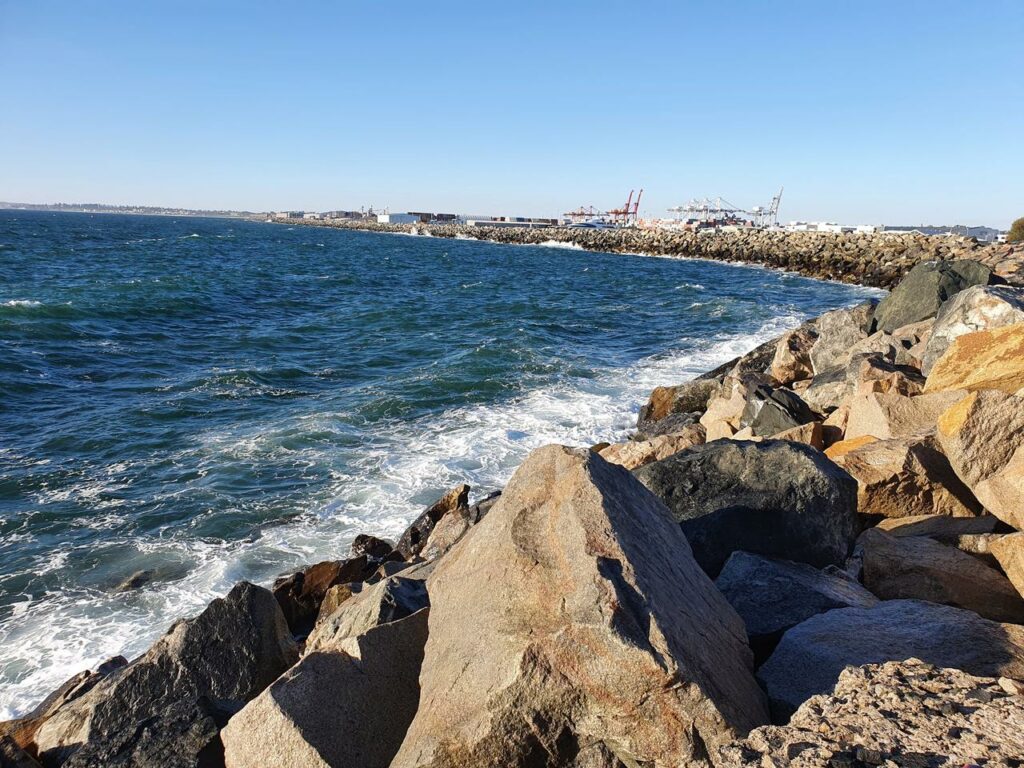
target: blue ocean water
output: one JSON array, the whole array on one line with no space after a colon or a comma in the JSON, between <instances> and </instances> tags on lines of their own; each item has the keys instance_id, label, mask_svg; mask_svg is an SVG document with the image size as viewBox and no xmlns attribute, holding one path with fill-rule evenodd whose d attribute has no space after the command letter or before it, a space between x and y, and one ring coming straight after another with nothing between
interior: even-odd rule
<instances>
[{"instance_id":1,"label":"blue ocean water","mask_svg":"<svg viewBox=\"0 0 1024 768\"><path fill-rule=\"evenodd\" d=\"M650 388L707 370L808 317L875 292L760 269L707 262L585 252L567 247L527 247L226 220L0 211L0 720L23 711L69 676L116 653L138 654L176 618L194 613L241 578L267 584L278 573L316 559L344 556L356 532L396 536L419 510L456 482L470 482L476 496L500 487L529 450L550 442L583 445L626 436ZM118 592L115 585L139 570L152 571L152 581L137 591Z\"/></svg>"}]
</instances>

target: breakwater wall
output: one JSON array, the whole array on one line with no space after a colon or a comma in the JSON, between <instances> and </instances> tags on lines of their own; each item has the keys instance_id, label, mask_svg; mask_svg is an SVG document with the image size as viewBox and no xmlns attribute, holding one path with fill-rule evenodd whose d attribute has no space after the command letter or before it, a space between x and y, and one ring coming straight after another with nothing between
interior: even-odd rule
<instances>
[{"instance_id":1,"label":"breakwater wall","mask_svg":"<svg viewBox=\"0 0 1024 768\"><path fill-rule=\"evenodd\" d=\"M879 233L875 234L794 232L759 230L725 231L680 231L641 229L594 230L562 228L483 227L447 224L439 225L390 225L373 222L327 221L303 221L285 223L393 233L409 233L414 226L418 233L439 237L469 238L509 244L573 243L587 250L618 253L633 253L758 264L811 277L882 288L893 288L910 269L919 263L937 260L969 259L980 262L1011 283L1024 285L1024 244L983 244L971 238L930 236L912 233Z\"/></svg>"}]
</instances>

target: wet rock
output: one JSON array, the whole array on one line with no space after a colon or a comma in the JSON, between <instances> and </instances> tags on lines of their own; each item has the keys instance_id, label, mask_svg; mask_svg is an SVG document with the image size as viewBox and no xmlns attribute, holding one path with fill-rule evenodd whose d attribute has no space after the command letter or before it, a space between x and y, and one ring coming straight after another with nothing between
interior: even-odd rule
<instances>
[{"instance_id":1,"label":"wet rock","mask_svg":"<svg viewBox=\"0 0 1024 768\"><path fill-rule=\"evenodd\" d=\"M732 552L741 550L776 558L805 562L818 567L844 562L860 529L856 514L856 481L817 450L797 443L768 440L761 442L722 441L693 448L635 470L639 480L666 504L684 531L698 563L709 575L716 576Z\"/></svg>"},{"instance_id":2,"label":"wet rock","mask_svg":"<svg viewBox=\"0 0 1024 768\"><path fill-rule=\"evenodd\" d=\"M717 392L720 382L714 379L698 379L678 385L657 387L653 390L647 403L641 407L637 423L638 429L642 430L672 415L696 412L701 413L705 410L709 399Z\"/></svg>"},{"instance_id":3,"label":"wet rock","mask_svg":"<svg viewBox=\"0 0 1024 768\"><path fill-rule=\"evenodd\" d=\"M773 389L767 386L758 386L753 389L748 396L741 414L739 424L740 428L749 427L755 436L770 436L799 426L815 420L816 415L798 395L786 389Z\"/></svg>"},{"instance_id":4,"label":"wet rock","mask_svg":"<svg viewBox=\"0 0 1024 768\"><path fill-rule=\"evenodd\" d=\"M351 557L356 558L364 556L369 560L384 560L393 552L394 546L391 542L368 534L359 534L354 539L351 546Z\"/></svg>"},{"instance_id":5,"label":"wet rock","mask_svg":"<svg viewBox=\"0 0 1024 768\"><path fill-rule=\"evenodd\" d=\"M775 722L783 722L809 697L831 691L845 667L917 658L937 666L959 669L974 675L1019 678L1024 676L1024 627L990 621L970 611L918 600L889 600L870 608L842 608L817 615L787 631L769 660L759 669L758 676L768 694Z\"/></svg>"},{"instance_id":6,"label":"wet rock","mask_svg":"<svg viewBox=\"0 0 1024 768\"><path fill-rule=\"evenodd\" d=\"M698 424L693 424L680 433L659 436L648 440L637 440L611 445L599 452L605 460L631 470L644 465L667 457L680 451L703 443L705 438L705 428Z\"/></svg>"},{"instance_id":7,"label":"wet rock","mask_svg":"<svg viewBox=\"0 0 1024 768\"><path fill-rule=\"evenodd\" d=\"M870 591L883 600L916 599L967 609L994 621L1024 623L1024 601L1011 584L1001 573L968 554L927 537L895 537L877 529L870 529L863 534L858 543L863 549L863 583Z\"/></svg>"},{"instance_id":8,"label":"wet rock","mask_svg":"<svg viewBox=\"0 0 1024 768\"><path fill-rule=\"evenodd\" d=\"M428 538L435 525L446 515L453 514L468 518L469 513L468 500L470 486L466 484L461 484L450 490L412 522L403 534L395 549L407 560L417 556L425 545Z\"/></svg>"},{"instance_id":9,"label":"wet rock","mask_svg":"<svg viewBox=\"0 0 1024 768\"><path fill-rule=\"evenodd\" d=\"M867 337L877 302L869 301L848 309L835 310L821 315L816 322L818 336L809 353L815 377L823 373L839 368L845 368L850 360L850 351L853 346Z\"/></svg>"},{"instance_id":10,"label":"wet rock","mask_svg":"<svg viewBox=\"0 0 1024 768\"><path fill-rule=\"evenodd\" d=\"M304 636L311 630L320 609L321 604L328 590L335 585L362 581L374 572L376 565L365 554L345 560L320 562L292 574L278 578L273 584L273 593L279 604L292 632L298 636Z\"/></svg>"},{"instance_id":11,"label":"wet rock","mask_svg":"<svg viewBox=\"0 0 1024 768\"><path fill-rule=\"evenodd\" d=\"M832 609L846 607L869 607L877 603L878 599L858 583L839 571L819 570L806 564L770 559L745 552L733 552L714 583L744 621L756 664L762 663L770 654L785 631L811 617Z\"/></svg>"},{"instance_id":12,"label":"wet rock","mask_svg":"<svg viewBox=\"0 0 1024 768\"><path fill-rule=\"evenodd\" d=\"M1024 322L1024 291L1007 286L986 286L968 287L944 303L939 311L922 360L922 372L927 375L936 362L945 352L956 338L977 331L1002 327Z\"/></svg>"},{"instance_id":13,"label":"wet rock","mask_svg":"<svg viewBox=\"0 0 1024 768\"><path fill-rule=\"evenodd\" d=\"M497 502L501 495L501 491L492 491L470 507L468 518L471 525L474 525L482 520L490 510Z\"/></svg>"},{"instance_id":14,"label":"wet rock","mask_svg":"<svg viewBox=\"0 0 1024 768\"><path fill-rule=\"evenodd\" d=\"M980 514L981 508L974 496L954 472L932 433L888 440L872 440L852 450L832 453L831 459L858 481L858 509L861 514L888 518L935 514L965 517Z\"/></svg>"},{"instance_id":15,"label":"wet rock","mask_svg":"<svg viewBox=\"0 0 1024 768\"><path fill-rule=\"evenodd\" d=\"M1024 398L991 390L973 392L942 413L938 421L937 438L953 469L987 510L1018 530L1024 529Z\"/></svg>"},{"instance_id":16,"label":"wet rock","mask_svg":"<svg viewBox=\"0 0 1024 768\"><path fill-rule=\"evenodd\" d=\"M420 679L420 707L392 766L485 766L570 765L581 752L601 765L613 765L610 755L590 752L599 743L624 764L683 764L696 759L766 718L762 696L750 672L750 658L741 621L689 556L685 539L663 506L624 470L589 452L551 446L534 451L513 475L500 500L467 543L440 560L428 581L431 603L428 639Z\"/></svg>"},{"instance_id":17,"label":"wet rock","mask_svg":"<svg viewBox=\"0 0 1024 768\"><path fill-rule=\"evenodd\" d=\"M942 668L914 659L848 668L841 673L834 690L805 701L786 726L766 726L753 730L748 737L723 749L718 764L726 768L784 766L791 768L820 768L824 766L933 766L1014 765L1024 753L1024 697L1004 690L996 678L974 676L956 669Z\"/></svg>"},{"instance_id":18,"label":"wet rock","mask_svg":"<svg viewBox=\"0 0 1024 768\"><path fill-rule=\"evenodd\" d=\"M1012 395L1024 388L1024 322L1013 325L970 333L957 336L932 366L927 381L925 391L963 390L974 391L984 389L999 390Z\"/></svg>"},{"instance_id":19,"label":"wet rock","mask_svg":"<svg viewBox=\"0 0 1024 768\"><path fill-rule=\"evenodd\" d=\"M118 583L114 590L116 592L125 592L137 590L152 580L155 575L155 571L148 569L146 570L140 570L133 573Z\"/></svg>"},{"instance_id":20,"label":"wet rock","mask_svg":"<svg viewBox=\"0 0 1024 768\"><path fill-rule=\"evenodd\" d=\"M334 766L358 766L362 768L388 768L415 714L419 698L418 678L427 634L427 608L401 619L372 627L334 650L312 651L230 720L222 733L226 768L262 768L271 764L277 768L330 768Z\"/></svg>"},{"instance_id":21,"label":"wet rock","mask_svg":"<svg viewBox=\"0 0 1024 768\"><path fill-rule=\"evenodd\" d=\"M35 733L35 742L44 764L149 766L195 765L216 740L219 717L254 697L297 660L298 652L276 600L268 590L244 582L235 586L225 598L214 600L197 618L179 621L141 657L99 681L90 691L59 708ZM157 763L151 755L172 755L175 759Z\"/></svg>"},{"instance_id":22,"label":"wet rock","mask_svg":"<svg viewBox=\"0 0 1024 768\"><path fill-rule=\"evenodd\" d=\"M873 321L873 330L893 331L902 326L935 317L943 302L959 292L972 286L989 284L993 278L991 269L977 262L968 260L926 262L915 266L907 275L877 307Z\"/></svg>"}]
</instances>

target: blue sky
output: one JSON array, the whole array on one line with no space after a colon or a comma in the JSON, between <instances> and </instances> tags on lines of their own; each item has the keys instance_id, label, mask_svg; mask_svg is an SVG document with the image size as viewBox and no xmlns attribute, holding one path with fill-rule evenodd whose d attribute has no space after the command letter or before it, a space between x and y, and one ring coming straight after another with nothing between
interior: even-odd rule
<instances>
[{"instance_id":1,"label":"blue sky","mask_svg":"<svg viewBox=\"0 0 1024 768\"><path fill-rule=\"evenodd\" d=\"M688 198L720 195L744 207L766 202L782 184L786 189L780 217L862 223L981 223L1004 227L1024 209L1024 0L953 2L671 2L361 3L0 1L0 199L37 202L86 201L265 210L382 207L482 213L556 214L581 204L615 207L633 187L645 187L642 211L656 215Z\"/></svg>"}]
</instances>

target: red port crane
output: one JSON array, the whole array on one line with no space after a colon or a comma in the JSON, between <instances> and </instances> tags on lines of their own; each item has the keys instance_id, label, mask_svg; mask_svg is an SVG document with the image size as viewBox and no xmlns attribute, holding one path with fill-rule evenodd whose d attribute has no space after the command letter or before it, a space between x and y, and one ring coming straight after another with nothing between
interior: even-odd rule
<instances>
[{"instance_id":1,"label":"red port crane","mask_svg":"<svg viewBox=\"0 0 1024 768\"><path fill-rule=\"evenodd\" d=\"M614 209L608 212L613 218L617 222L624 224L635 222L638 216L638 210L643 191L642 187L634 202L633 197L635 190L631 190L625 204L622 208Z\"/></svg>"}]
</instances>

